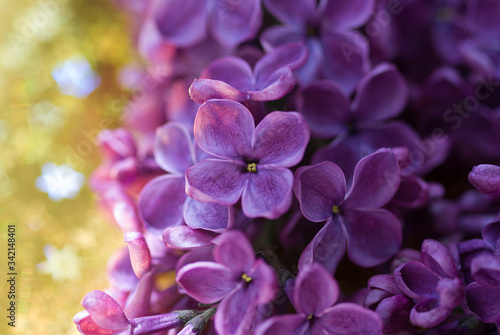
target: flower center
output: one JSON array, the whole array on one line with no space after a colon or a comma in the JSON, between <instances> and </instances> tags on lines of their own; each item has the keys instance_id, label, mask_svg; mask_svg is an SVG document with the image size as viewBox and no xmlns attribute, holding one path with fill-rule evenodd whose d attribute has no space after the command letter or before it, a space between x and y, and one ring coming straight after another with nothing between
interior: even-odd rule
<instances>
[{"instance_id":1,"label":"flower center","mask_svg":"<svg viewBox=\"0 0 500 335\"><path fill-rule=\"evenodd\" d=\"M247 164L247 169L246 167L247 172L257 173L257 163L252 162Z\"/></svg>"},{"instance_id":2,"label":"flower center","mask_svg":"<svg viewBox=\"0 0 500 335\"><path fill-rule=\"evenodd\" d=\"M250 283L253 279L253 278L249 276L245 273L243 273L241 277L246 283Z\"/></svg>"},{"instance_id":3,"label":"flower center","mask_svg":"<svg viewBox=\"0 0 500 335\"><path fill-rule=\"evenodd\" d=\"M338 206L334 205L332 207L332 212L336 214L340 213L340 210Z\"/></svg>"},{"instance_id":4,"label":"flower center","mask_svg":"<svg viewBox=\"0 0 500 335\"><path fill-rule=\"evenodd\" d=\"M313 318L313 313L311 313L308 317L307 319L310 320Z\"/></svg>"}]
</instances>

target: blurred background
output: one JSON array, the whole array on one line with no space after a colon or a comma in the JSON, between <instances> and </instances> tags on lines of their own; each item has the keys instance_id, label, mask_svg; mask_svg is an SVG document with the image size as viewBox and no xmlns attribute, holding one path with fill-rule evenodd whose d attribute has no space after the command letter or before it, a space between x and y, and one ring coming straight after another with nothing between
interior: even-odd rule
<instances>
[{"instance_id":1,"label":"blurred background","mask_svg":"<svg viewBox=\"0 0 500 335\"><path fill-rule=\"evenodd\" d=\"M0 221L1 259L0 334L78 334L72 320L73 316L82 309L80 302L84 295L91 290L107 288L106 263L111 253L123 244L121 234L99 210L94 196L87 186L89 174L100 163L99 153L94 140L100 129L117 127L121 113L130 95L119 87L116 81L117 74L121 67L133 58L125 18L108 0L24 0L16 1L0 0L0 156ZM7 225L16 225L16 328L8 327L7 310Z\"/></svg>"}]
</instances>

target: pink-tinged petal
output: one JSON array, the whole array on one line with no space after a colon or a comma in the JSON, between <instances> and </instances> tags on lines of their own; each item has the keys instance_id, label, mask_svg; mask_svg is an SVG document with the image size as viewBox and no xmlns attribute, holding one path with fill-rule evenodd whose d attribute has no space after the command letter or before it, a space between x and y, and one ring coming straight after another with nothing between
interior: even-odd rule
<instances>
[{"instance_id":1,"label":"pink-tinged petal","mask_svg":"<svg viewBox=\"0 0 500 335\"><path fill-rule=\"evenodd\" d=\"M204 39L207 32L207 7L206 0L156 0L153 4L153 10L155 21L160 32L167 41L179 47L189 47Z\"/></svg>"},{"instance_id":2,"label":"pink-tinged petal","mask_svg":"<svg viewBox=\"0 0 500 335\"><path fill-rule=\"evenodd\" d=\"M272 301L276 296L279 290L279 285L276 273L274 269L270 266L262 259L257 259L248 274L252 279L252 287L251 289L256 291L257 293L256 303L260 305L261 304L265 304Z\"/></svg>"},{"instance_id":3,"label":"pink-tinged petal","mask_svg":"<svg viewBox=\"0 0 500 335\"><path fill-rule=\"evenodd\" d=\"M116 187L107 187L103 194L102 193L104 204L111 209L114 218L116 222L124 232L135 231L142 231L143 226L136 212L134 202L122 187Z\"/></svg>"},{"instance_id":4,"label":"pink-tinged petal","mask_svg":"<svg viewBox=\"0 0 500 335\"><path fill-rule=\"evenodd\" d=\"M348 256L351 261L359 266L368 267L378 265L396 255L400 248L402 237L402 232L401 223L391 212L381 209L363 211L353 210L346 211L344 220L346 229L348 245Z\"/></svg>"},{"instance_id":5,"label":"pink-tinged petal","mask_svg":"<svg viewBox=\"0 0 500 335\"><path fill-rule=\"evenodd\" d=\"M129 327L129 322L122 309L114 299L104 292L99 290L94 290L85 296L82 301L82 305L89 313L93 321L99 326L105 329L114 330L120 330Z\"/></svg>"},{"instance_id":6,"label":"pink-tinged petal","mask_svg":"<svg viewBox=\"0 0 500 335\"><path fill-rule=\"evenodd\" d=\"M301 66L306 61L307 55L307 49L303 43L290 43L278 47L265 55L256 63L254 72L255 74L255 88L261 90L268 86L271 81L271 78L276 77L275 72L284 67L294 70Z\"/></svg>"},{"instance_id":7,"label":"pink-tinged petal","mask_svg":"<svg viewBox=\"0 0 500 335\"><path fill-rule=\"evenodd\" d=\"M455 265L455 260L452 255L449 249L436 240L427 239L423 241L421 249L421 253L422 263L441 277L453 278L457 277L458 273L457 269Z\"/></svg>"},{"instance_id":8,"label":"pink-tinged petal","mask_svg":"<svg viewBox=\"0 0 500 335\"><path fill-rule=\"evenodd\" d=\"M128 247L123 247L115 252L110 258L108 262L107 269L107 275L110 286L118 290L128 292L132 291L138 284L139 280L135 274L132 267Z\"/></svg>"},{"instance_id":9,"label":"pink-tinged petal","mask_svg":"<svg viewBox=\"0 0 500 335\"><path fill-rule=\"evenodd\" d=\"M304 335L309 328L309 322L304 316L298 315L278 315L270 318L258 325L255 331L254 335Z\"/></svg>"},{"instance_id":10,"label":"pink-tinged petal","mask_svg":"<svg viewBox=\"0 0 500 335\"><path fill-rule=\"evenodd\" d=\"M344 255L346 247L346 238L342 224L339 220L342 218L329 219L324 226L304 250L301 255L299 261L299 271L306 266L314 263L318 263L324 266L330 273L334 273L338 264Z\"/></svg>"},{"instance_id":11,"label":"pink-tinged petal","mask_svg":"<svg viewBox=\"0 0 500 335\"><path fill-rule=\"evenodd\" d=\"M193 159L193 142L188 128L182 124L174 122L169 122L156 130L154 149L155 160L160 167L166 171L175 174L184 174L187 169L194 164Z\"/></svg>"},{"instance_id":12,"label":"pink-tinged petal","mask_svg":"<svg viewBox=\"0 0 500 335\"><path fill-rule=\"evenodd\" d=\"M316 7L316 1L312 0L300 0L291 2L286 0L264 0L264 5L278 20L287 25L305 28L309 21L314 18Z\"/></svg>"},{"instance_id":13,"label":"pink-tinged petal","mask_svg":"<svg viewBox=\"0 0 500 335\"><path fill-rule=\"evenodd\" d=\"M234 279L234 275L226 266L213 262L203 262L192 263L183 267L177 272L176 281L186 292L190 296L201 303L210 304L217 302L227 296L235 287L237 283Z\"/></svg>"},{"instance_id":14,"label":"pink-tinged petal","mask_svg":"<svg viewBox=\"0 0 500 335\"><path fill-rule=\"evenodd\" d=\"M331 275L319 264L313 264L310 266L304 267L300 270L297 279L296 277L294 296L294 305L298 312L306 316L312 314L317 316L336 302L339 296L339 288L337 283Z\"/></svg>"},{"instance_id":15,"label":"pink-tinged petal","mask_svg":"<svg viewBox=\"0 0 500 335\"><path fill-rule=\"evenodd\" d=\"M269 166L261 166L257 165L257 173L248 172L248 182L242 193L242 208L243 212L246 216L251 218L260 217L264 217L270 219L276 219L284 213L290 208L292 199L293 174L289 169Z\"/></svg>"},{"instance_id":16,"label":"pink-tinged petal","mask_svg":"<svg viewBox=\"0 0 500 335\"><path fill-rule=\"evenodd\" d=\"M403 110L409 98L409 89L407 83L394 65L387 63L381 63L371 70L367 75L362 78L357 87L356 94L352 104L352 108L355 114L356 118L360 121L385 120L399 115Z\"/></svg>"},{"instance_id":17,"label":"pink-tinged petal","mask_svg":"<svg viewBox=\"0 0 500 335\"><path fill-rule=\"evenodd\" d=\"M211 232L199 229L193 229L187 226L181 226L171 227L166 229L162 234L165 244L169 247L180 249L188 250L212 245L212 239L217 235Z\"/></svg>"},{"instance_id":18,"label":"pink-tinged petal","mask_svg":"<svg viewBox=\"0 0 500 335\"><path fill-rule=\"evenodd\" d=\"M500 259L492 255L484 254L475 257L472 261L471 265L471 269L472 277L476 282L484 286L489 287L500 287Z\"/></svg>"},{"instance_id":19,"label":"pink-tinged petal","mask_svg":"<svg viewBox=\"0 0 500 335\"><path fill-rule=\"evenodd\" d=\"M242 92L223 81L208 79L195 79L189 89L189 93L192 99L198 103L202 104L211 99L226 99L241 102L246 100L247 96L246 92Z\"/></svg>"},{"instance_id":20,"label":"pink-tinged petal","mask_svg":"<svg viewBox=\"0 0 500 335\"><path fill-rule=\"evenodd\" d=\"M231 227L234 223L234 211L231 206L226 206L214 203L203 203L190 198L188 198L185 203L184 210L184 220L188 226L194 229L202 229L217 232L223 231Z\"/></svg>"},{"instance_id":21,"label":"pink-tinged petal","mask_svg":"<svg viewBox=\"0 0 500 335\"><path fill-rule=\"evenodd\" d=\"M144 187L141 192L138 199L138 210L143 220L148 226L148 227L160 232L168 227L178 225L182 223L182 211L183 205L187 197L185 193L185 182L183 176L171 175L166 175L155 178Z\"/></svg>"},{"instance_id":22,"label":"pink-tinged petal","mask_svg":"<svg viewBox=\"0 0 500 335\"><path fill-rule=\"evenodd\" d=\"M294 112L280 112L276 111L269 114L258 124L255 130L253 138L253 156L258 160L258 164L262 164L286 167L290 167L299 163L303 157L307 145L309 140L309 127L301 114Z\"/></svg>"},{"instance_id":23,"label":"pink-tinged petal","mask_svg":"<svg viewBox=\"0 0 500 335\"><path fill-rule=\"evenodd\" d=\"M273 26L264 30L260 36L260 41L265 51L270 52L275 48L282 45L292 43L299 42L303 41L304 33L303 31L294 27L283 26L277 25L278 26Z\"/></svg>"},{"instance_id":24,"label":"pink-tinged petal","mask_svg":"<svg viewBox=\"0 0 500 335\"><path fill-rule=\"evenodd\" d=\"M492 222L485 226L482 230L482 235L483 239L487 242L488 242L494 249L500 239L500 221L496 221L498 222Z\"/></svg>"},{"instance_id":25,"label":"pink-tinged petal","mask_svg":"<svg viewBox=\"0 0 500 335\"><path fill-rule=\"evenodd\" d=\"M323 70L325 76L339 84L339 85L347 95L351 94L361 78L367 73L369 69L368 44L364 38L358 33L353 31L345 32L322 36L321 40L324 50L325 61Z\"/></svg>"},{"instance_id":26,"label":"pink-tinged petal","mask_svg":"<svg viewBox=\"0 0 500 335\"><path fill-rule=\"evenodd\" d=\"M345 177L341 169L333 162L325 161L313 166L305 166L298 168L295 174L294 191L295 195L299 201L301 210L304 216L309 220L315 222L320 222L325 220L333 215L333 206L339 206L344 199L346 187Z\"/></svg>"},{"instance_id":27,"label":"pink-tinged petal","mask_svg":"<svg viewBox=\"0 0 500 335\"><path fill-rule=\"evenodd\" d=\"M219 334L244 335L249 334L253 323L253 319L257 306L256 301L256 297L249 293L255 293L253 290L237 289L227 297L219 304L215 317L215 328L218 333Z\"/></svg>"},{"instance_id":28,"label":"pink-tinged petal","mask_svg":"<svg viewBox=\"0 0 500 335\"><path fill-rule=\"evenodd\" d=\"M383 299L376 307L376 312L381 318L383 322L383 334L389 334L396 333L403 329L403 328L407 326L411 308L413 304L411 300L407 297L402 294L399 294L394 296Z\"/></svg>"},{"instance_id":29,"label":"pink-tinged petal","mask_svg":"<svg viewBox=\"0 0 500 335\"><path fill-rule=\"evenodd\" d=\"M219 263L224 265L238 275L242 275L244 273L249 271L254 263L255 259L255 252L247 237L242 232L234 230L235 231L229 231L217 237L213 242L217 245L214 249L213 255L215 260Z\"/></svg>"},{"instance_id":30,"label":"pink-tinged petal","mask_svg":"<svg viewBox=\"0 0 500 335\"><path fill-rule=\"evenodd\" d=\"M347 123L350 117L350 102L335 82L327 81L321 81L311 84L303 89L298 97L298 111L301 112L311 128L311 132L315 137L324 138L332 138L347 129Z\"/></svg>"},{"instance_id":31,"label":"pink-tinged petal","mask_svg":"<svg viewBox=\"0 0 500 335\"><path fill-rule=\"evenodd\" d=\"M128 232L130 233L125 233L124 240L127 244L129 249L131 261L132 266L137 277L140 278L150 269L151 263L151 254L147 243L144 237L141 233L135 232Z\"/></svg>"},{"instance_id":32,"label":"pink-tinged petal","mask_svg":"<svg viewBox=\"0 0 500 335\"><path fill-rule=\"evenodd\" d=\"M482 164L474 167L469 175L469 181L476 189L482 193L492 196L500 196L500 166L498 166L487 164Z\"/></svg>"},{"instance_id":33,"label":"pink-tinged petal","mask_svg":"<svg viewBox=\"0 0 500 335\"><path fill-rule=\"evenodd\" d=\"M210 24L210 30L215 40L224 46L231 48L242 42L254 37L261 25L262 17L262 10L260 0L248 0L244 1L224 0L215 0L212 9Z\"/></svg>"},{"instance_id":34,"label":"pink-tinged petal","mask_svg":"<svg viewBox=\"0 0 500 335\"><path fill-rule=\"evenodd\" d=\"M466 303L469 310L480 318L483 322L490 323L494 322L500 317L500 288L486 287L474 282L468 285L465 290Z\"/></svg>"},{"instance_id":35,"label":"pink-tinged petal","mask_svg":"<svg viewBox=\"0 0 500 335\"><path fill-rule=\"evenodd\" d=\"M445 320L450 314L453 309L446 306L440 305L436 299L432 298L428 298L421 301L415 305L410 314L410 322L415 325L420 327L427 328L431 328L436 326Z\"/></svg>"},{"instance_id":36,"label":"pink-tinged petal","mask_svg":"<svg viewBox=\"0 0 500 335\"><path fill-rule=\"evenodd\" d=\"M185 79L180 79L173 82L164 94L165 104L165 112L167 120L169 120L181 123L191 128L194 123L194 120L199 107L199 104L194 101L191 98L189 94L189 88L191 84L191 80Z\"/></svg>"},{"instance_id":37,"label":"pink-tinged petal","mask_svg":"<svg viewBox=\"0 0 500 335\"><path fill-rule=\"evenodd\" d=\"M344 203L345 208L378 208L390 201L398 189L400 181L400 174L397 159L390 149L381 149L376 152L363 158L357 164L354 172L353 183Z\"/></svg>"},{"instance_id":38,"label":"pink-tinged petal","mask_svg":"<svg viewBox=\"0 0 500 335\"><path fill-rule=\"evenodd\" d=\"M424 265L422 263L415 261L410 261L394 270L394 274L396 282L398 286L404 294L411 298L419 300L423 298L437 298L436 287L440 279Z\"/></svg>"},{"instance_id":39,"label":"pink-tinged petal","mask_svg":"<svg viewBox=\"0 0 500 335\"><path fill-rule=\"evenodd\" d=\"M129 157L136 157L136 146L134 138L132 134L128 130L121 128L113 130L104 130L100 132L96 140L100 148L103 152L106 157L113 161L115 161Z\"/></svg>"},{"instance_id":40,"label":"pink-tinged petal","mask_svg":"<svg viewBox=\"0 0 500 335\"><path fill-rule=\"evenodd\" d=\"M240 103L228 100L209 100L200 107L195 120L194 129L194 136L197 143L203 150L215 156L232 159L240 159L249 155L251 148L251 142L254 129L254 122L251 112Z\"/></svg>"},{"instance_id":41,"label":"pink-tinged petal","mask_svg":"<svg viewBox=\"0 0 500 335\"><path fill-rule=\"evenodd\" d=\"M341 30L359 27L367 22L371 15L374 9L375 1L373 0L353 0L349 1L335 0L329 0L325 8L323 15L325 21L327 21L326 26L332 31Z\"/></svg>"},{"instance_id":42,"label":"pink-tinged petal","mask_svg":"<svg viewBox=\"0 0 500 335\"><path fill-rule=\"evenodd\" d=\"M283 67L276 71L269 77L267 81L262 84L260 91L253 90L248 92L249 99L257 101L270 101L279 100L290 92L291 92L294 87L296 82L295 77L289 67Z\"/></svg>"},{"instance_id":43,"label":"pink-tinged petal","mask_svg":"<svg viewBox=\"0 0 500 335\"><path fill-rule=\"evenodd\" d=\"M211 79L224 82L240 91L245 92L252 89L254 85L253 74L252 68L250 66L247 62L240 58L232 56L227 56L215 60L206 67L201 73L200 78L205 79Z\"/></svg>"},{"instance_id":44,"label":"pink-tinged petal","mask_svg":"<svg viewBox=\"0 0 500 335\"><path fill-rule=\"evenodd\" d=\"M322 328L325 333L336 334L352 334L375 335L382 335L382 320L378 314L353 303L340 303L326 310L323 315L320 316L317 321L319 328Z\"/></svg>"},{"instance_id":45,"label":"pink-tinged petal","mask_svg":"<svg viewBox=\"0 0 500 335\"><path fill-rule=\"evenodd\" d=\"M116 330L117 331L112 330L104 329L95 323L86 310L76 314L73 320L76 325L79 332L86 335L116 335L122 333L123 335L132 333L130 329L126 331Z\"/></svg>"},{"instance_id":46,"label":"pink-tinged petal","mask_svg":"<svg viewBox=\"0 0 500 335\"><path fill-rule=\"evenodd\" d=\"M188 195L198 201L205 202L215 202L222 205L234 205L239 199L247 180L247 175L243 172L246 167L238 162L213 159L206 159L196 164L186 171L186 191Z\"/></svg>"},{"instance_id":47,"label":"pink-tinged petal","mask_svg":"<svg viewBox=\"0 0 500 335\"><path fill-rule=\"evenodd\" d=\"M147 315L149 311L150 299L154 284L154 271L149 271L142 276L135 290L128 295L127 300L125 304L124 311L127 317L130 319Z\"/></svg>"}]
</instances>

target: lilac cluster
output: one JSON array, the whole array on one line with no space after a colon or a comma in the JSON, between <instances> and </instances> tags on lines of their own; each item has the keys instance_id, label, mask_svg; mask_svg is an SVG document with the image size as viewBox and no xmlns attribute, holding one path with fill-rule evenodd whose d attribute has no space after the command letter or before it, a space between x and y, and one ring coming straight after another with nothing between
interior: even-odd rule
<instances>
[{"instance_id":1,"label":"lilac cluster","mask_svg":"<svg viewBox=\"0 0 500 335\"><path fill-rule=\"evenodd\" d=\"M85 310L73 318L81 334L213 334L228 335L261 334L495 334L500 328L500 23L499 0L153 0L147 1L115 0L118 8L129 15L136 47L146 66L130 65L121 74L122 85L135 93L124 112L123 128L103 131L98 138L104 160L90 180L103 208L123 232L126 246L111 257L109 264L109 288L89 293L81 302Z\"/></svg>"}]
</instances>

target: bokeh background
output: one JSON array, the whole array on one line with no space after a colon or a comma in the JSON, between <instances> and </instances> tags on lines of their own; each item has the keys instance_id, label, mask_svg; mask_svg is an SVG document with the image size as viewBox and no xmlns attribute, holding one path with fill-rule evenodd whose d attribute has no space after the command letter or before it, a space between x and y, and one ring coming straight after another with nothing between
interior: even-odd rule
<instances>
[{"instance_id":1,"label":"bokeh background","mask_svg":"<svg viewBox=\"0 0 500 335\"><path fill-rule=\"evenodd\" d=\"M1 242L0 257L0 334L78 334L72 320L73 316L81 310L80 301L88 291L106 288L106 260L123 243L121 234L100 211L87 184L90 173L100 163L99 152L93 139L102 128L115 128L119 123L120 115L131 94L118 87L116 79L121 67L135 57L130 46L126 20L109 0L24 0L16 1L0 0L0 160L0 238ZM16 328L7 327L7 228L9 224L16 224L16 299L17 307Z\"/></svg>"}]
</instances>

